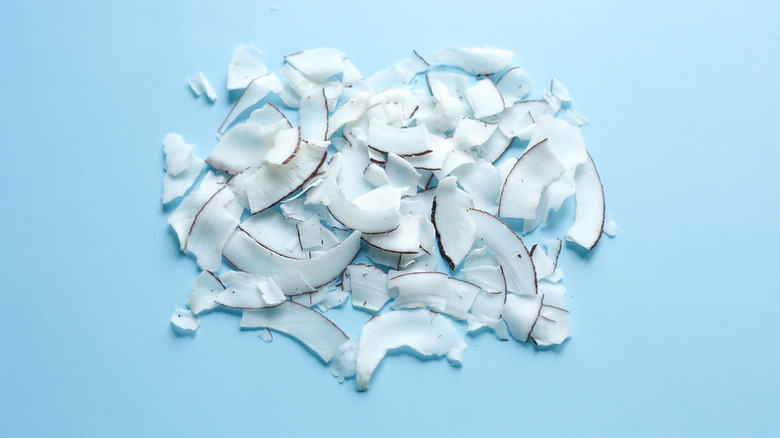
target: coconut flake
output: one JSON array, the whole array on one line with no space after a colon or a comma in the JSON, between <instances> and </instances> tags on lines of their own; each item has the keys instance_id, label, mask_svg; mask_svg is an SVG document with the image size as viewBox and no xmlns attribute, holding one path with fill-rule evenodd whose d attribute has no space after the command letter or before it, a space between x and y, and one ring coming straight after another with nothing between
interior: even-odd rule
<instances>
[{"instance_id":1,"label":"coconut flake","mask_svg":"<svg viewBox=\"0 0 780 438\"><path fill-rule=\"evenodd\" d=\"M615 237L618 231L618 227L615 221L613 220L612 215L608 212L605 213L604 233L611 237Z\"/></svg>"},{"instance_id":2,"label":"coconut flake","mask_svg":"<svg viewBox=\"0 0 780 438\"><path fill-rule=\"evenodd\" d=\"M323 88L306 96L301 99L299 114L300 114L300 126L302 139L307 140L319 140L323 141L327 140L328 126L328 101Z\"/></svg>"},{"instance_id":3,"label":"coconut flake","mask_svg":"<svg viewBox=\"0 0 780 438\"><path fill-rule=\"evenodd\" d=\"M506 301L503 312L503 318L506 322L510 333L513 338L520 342L527 342L530 338L532 332L539 317L542 306L543 295L507 294Z\"/></svg>"},{"instance_id":4,"label":"coconut flake","mask_svg":"<svg viewBox=\"0 0 780 438\"><path fill-rule=\"evenodd\" d=\"M363 327L357 348L356 369L357 388L361 391L368 389L371 377L378 364L384 357L388 350L409 347L425 356L444 355L452 362L458 364L462 362L465 351L466 345L457 335L454 328L447 318L434 312L426 310L401 310L374 316Z\"/></svg>"},{"instance_id":5,"label":"coconut flake","mask_svg":"<svg viewBox=\"0 0 780 438\"><path fill-rule=\"evenodd\" d=\"M559 81L552 77L551 81L550 90L551 94L559 99L564 102L568 102L573 101L569 93L565 86Z\"/></svg>"},{"instance_id":6,"label":"coconut flake","mask_svg":"<svg viewBox=\"0 0 780 438\"><path fill-rule=\"evenodd\" d=\"M285 61L313 81L318 82L324 82L329 78L343 72L344 70L344 57L338 49L330 48L317 48L306 50L290 55L284 56Z\"/></svg>"},{"instance_id":7,"label":"coconut flake","mask_svg":"<svg viewBox=\"0 0 780 438\"><path fill-rule=\"evenodd\" d=\"M238 225L241 222L224 207L235 197L228 187L223 187L212 196L203 206L193 220L185 248L196 256L198 266L205 270L214 272L221 268L222 252L223 247Z\"/></svg>"},{"instance_id":8,"label":"coconut flake","mask_svg":"<svg viewBox=\"0 0 780 438\"><path fill-rule=\"evenodd\" d=\"M472 109L473 114L475 118L480 119L497 114L505 109L505 105L502 96L495 84L489 79L484 79L477 82L475 86L465 90L465 95Z\"/></svg>"},{"instance_id":9,"label":"coconut flake","mask_svg":"<svg viewBox=\"0 0 780 438\"><path fill-rule=\"evenodd\" d=\"M204 166L205 162L193 154L190 154L189 162L189 166L184 170L173 176L167 172L163 180L162 203L166 204L183 195L190 189L200 175Z\"/></svg>"},{"instance_id":10,"label":"coconut flake","mask_svg":"<svg viewBox=\"0 0 780 438\"><path fill-rule=\"evenodd\" d=\"M513 52L495 47L480 47L460 45L452 45L438 51L429 56L428 60L435 63L453 65L458 67L471 74L480 75L486 75L495 73L507 67L514 55Z\"/></svg>"},{"instance_id":11,"label":"coconut flake","mask_svg":"<svg viewBox=\"0 0 780 438\"><path fill-rule=\"evenodd\" d=\"M395 300L391 304L394 309L428 308L437 312L444 312L450 295L450 288L447 275L439 272L410 272L388 277L387 285Z\"/></svg>"},{"instance_id":12,"label":"coconut flake","mask_svg":"<svg viewBox=\"0 0 780 438\"><path fill-rule=\"evenodd\" d=\"M570 315L566 310L552 306L541 305L540 315L534 326L530 336L536 345L541 346L546 346L560 344L572 335Z\"/></svg>"},{"instance_id":13,"label":"coconut flake","mask_svg":"<svg viewBox=\"0 0 780 438\"><path fill-rule=\"evenodd\" d=\"M242 113L246 110L259 102L267 96L270 92L277 93L282 91L283 87L277 76L273 73L258 77L252 80L239 98L218 130L220 134L224 133L227 129L238 117Z\"/></svg>"},{"instance_id":14,"label":"coconut flake","mask_svg":"<svg viewBox=\"0 0 780 438\"><path fill-rule=\"evenodd\" d=\"M186 332L193 332L199 328L201 321L201 317L186 309L177 308L174 312L171 318L171 322L177 327L182 330Z\"/></svg>"},{"instance_id":15,"label":"coconut flake","mask_svg":"<svg viewBox=\"0 0 780 438\"><path fill-rule=\"evenodd\" d=\"M368 143L369 147L383 153L387 153L392 152L400 156L408 156L423 155L432 152L428 144L428 133L424 125L410 128L396 128L376 119L371 119L368 134Z\"/></svg>"},{"instance_id":16,"label":"coconut flake","mask_svg":"<svg viewBox=\"0 0 780 438\"><path fill-rule=\"evenodd\" d=\"M508 70L501 77L496 84L497 89L501 93L505 106L508 108L525 97L530 91L532 87L532 80L524 70L518 67L515 67Z\"/></svg>"},{"instance_id":17,"label":"coconut flake","mask_svg":"<svg viewBox=\"0 0 780 438\"><path fill-rule=\"evenodd\" d=\"M227 90L245 89L255 78L265 75L267 71L264 62L264 57L263 52L252 44L248 45L239 44L234 51L231 62L228 67L227 74Z\"/></svg>"},{"instance_id":18,"label":"coconut flake","mask_svg":"<svg viewBox=\"0 0 780 438\"><path fill-rule=\"evenodd\" d=\"M593 249L599 241L604 227L605 211L605 205L603 189L599 176L592 158L588 154L587 161L578 167L575 175L576 191L576 200L575 221L566 234L566 239L575 243L589 250Z\"/></svg>"},{"instance_id":19,"label":"coconut flake","mask_svg":"<svg viewBox=\"0 0 780 438\"><path fill-rule=\"evenodd\" d=\"M211 103L213 103L217 100L217 96L210 84L201 71L197 76L188 78L189 86L196 96L200 96L205 94Z\"/></svg>"},{"instance_id":20,"label":"coconut flake","mask_svg":"<svg viewBox=\"0 0 780 438\"><path fill-rule=\"evenodd\" d=\"M218 305L215 300L219 293L225 290L225 286L211 271L202 271L196 279L191 290L187 305L193 313L198 314L205 310L209 310L217 307Z\"/></svg>"},{"instance_id":21,"label":"coconut flake","mask_svg":"<svg viewBox=\"0 0 780 438\"><path fill-rule=\"evenodd\" d=\"M350 264L346 269L345 274L349 279L350 288L352 293L352 303L354 307L365 309L375 312L381 309L390 298L388 290L387 274L377 267L363 264Z\"/></svg>"},{"instance_id":22,"label":"coconut flake","mask_svg":"<svg viewBox=\"0 0 780 438\"><path fill-rule=\"evenodd\" d=\"M332 322L320 313L308 307L290 301L286 301L279 306L260 309L250 309L244 310L241 320L241 327L250 328L265 328L284 333L294 337L308 347L326 363L330 361L340 346L349 340L348 336Z\"/></svg>"},{"instance_id":23,"label":"coconut flake","mask_svg":"<svg viewBox=\"0 0 780 438\"><path fill-rule=\"evenodd\" d=\"M453 270L461 263L473 246L476 234L475 225L469 213L473 198L457 187L457 177L447 177L439 183L433 203L433 212L432 217L441 254Z\"/></svg>"}]
</instances>

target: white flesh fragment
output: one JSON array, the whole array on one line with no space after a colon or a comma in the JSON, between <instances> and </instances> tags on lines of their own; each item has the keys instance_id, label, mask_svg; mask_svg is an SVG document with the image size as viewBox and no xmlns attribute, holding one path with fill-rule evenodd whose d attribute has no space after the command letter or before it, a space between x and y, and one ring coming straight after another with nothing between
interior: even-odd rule
<instances>
[{"instance_id":1,"label":"white flesh fragment","mask_svg":"<svg viewBox=\"0 0 780 438\"><path fill-rule=\"evenodd\" d=\"M416 75L424 72L428 69L429 65L416 51L413 51L411 55L398 63L393 67L399 74L403 83L406 84L410 83Z\"/></svg>"},{"instance_id":2,"label":"white flesh fragment","mask_svg":"<svg viewBox=\"0 0 780 438\"><path fill-rule=\"evenodd\" d=\"M474 118L480 119L494 115L504 110L505 106L504 101L501 94L494 83L489 79L484 79L477 82L475 86L465 90L465 95L472 109Z\"/></svg>"},{"instance_id":3,"label":"white flesh fragment","mask_svg":"<svg viewBox=\"0 0 780 438\"><path fill-rule=\"evenodd\" d=\"M300 120L301 138L304 140L312 140L323 141L327 140L328 126L328 101L323 88L306 96L301 99L299 112Z\"/></svg>"},{"instance_id":4,"label":"white flesh fragment","mask_svg":"<svg viewBox=\"0 0 780 438\"><path fill-rule=\"evenodd\" d=\"M550 90L551 94L559 99L564 102L568 102L573 101L568 91L564 85L559 81L552 77L551 81Z\"/></svg>"},{"instance_id":5,"label":"white flesh fragment","mask_svg":"<svg viewBox=\"0 0 780 438\"><path fill-rule=\"evenodd\" d=\"M505 277L500 266L486 266L478 266L463 268L460 271L465 280L476 285L486 292L493 294L502 294L506 292L507 288Z\"/></svg>"},{"instance_id":6,"label":"white flesh fragment","mask_svg":"<svg viewBox=\"0 0 780 438\"><path fill-rule=\"evenodd\" d=\"M541 118L537 125L532 141L543 135L547 136L532 146L521 156L505 180L499 203L499 216L535 220L544 189L566 172L573 172L578 165L587 159L587 153L578 128L573 127L565 122L547 116Z\"/></svg>"},{"instance_id":7,"label":"white flesh fragment","mask_svg":"<svg viewBox=\"0 0 780 438\"><path fill-rule=\"evenodd\" d=\"M482 288L472 283L454 278L450 277L448 281L450 292L445 308L443 312L457 319L464 320L476 297Z\"/></svg>"},{"instance_id":8,"label":"white flesh fragment","mask_svg":"<svg viewBox=\"0 0 780 438\"><path fill-rule=\"evenodd\" d=\"M194 332L200 325L201 321L201 317L186 309L177 308L171 317L171 322L178 328L187 332Z\"/></svg>"},{"instance_id":9,"label":"white flesh fragment","mask_svg":"<svg viewBox=\"0 0 780 438\"><path fill-rule=\"evenodd\" d=\"M277 107L270 103L266 103L261 107L251 112L247 122L263 125L274 125L281 124L288 128L292 128L292 126L286 117Z\"/></svg>"},{"instance_id":10,"label":"white flesh fragment","mask_svg":"<svg viewBox=\"0 0 780 438\"><path fill-rule=\"evenodd\" d=\"M270 92L277 93L282 91L283 87L277 76L272 73L253 79L236 102L226 118L223 122L218 131L220 134L225 132L230 125L237 119L239 115L249 108L256 104L266 97Z\"/></svg>"},{"instance_id":11,"label":"white flesh fragment","mask_svg":"<svg viewBox=\"0 0 780 438\"><path fill-rule=\"evenodd\" d=\"M517 102L510 107L506 108L499 116L499 129L508 137L516 137L526 140L530 139L531 135L535 129L535 124L538 119L545 115L554 115L553 109L545 100L530 100Z\"/></svg>"},{"instance_id":12,"label":"white flesh fragment","mask_svg":"<svg viewBox=\"0 0 780 438\"><path fill-rule=\"evenodd\" d=\"M240 221L226 209L226 205L234 199L233 194L226 185L214 194L212 198L204 204L202 209L198 212L192 223L187 241L186 249L196 256L198 266L205 270L214 272L221 268L223 247L238 225Z\"/></svg>"},{"instance_id":13,"label":"white flesh fragment","mask_svg":"<svg viewBox=\"0 0 780 438\"><path fill-rule=\"evenodd\" d=\"M282 304L286 298L282 292L273 280L265 276L237 271L229 271L219 276L221 281L225 284L226 289L217 296L215 300L217 304L227 307L245 309L253 309L271 307Z\"/></svg>"},{"instance_id":14,"label":"white flesh fragment","mask_svg":"<svg viewBox=\"0 0 780 438\"><path fill-rule=\"evenodd\" d=\"M368 389L371 376L379 363L389 350L407 346L425 356L440 355L446 355L449 360L457 364L461 364L467 345L458 337L454 328L447 318L437 313L426 310L404 310L391 312L375 316L364 325L357 348L356 369L357 388L361 391Z\"/></svg>"},{"instance_id":15,"label":"white flesh fragment","mask_svg":"<svg viewBox=\"0 0 780 438\"><path fill-rule=\"evenodd\" d=\"M538 281L553 274L555 270L555 266L553 262L538 245L534 245L531 251L531 257L533 261Z\"/></svg>"},{"instance_id":16,"label":"white flesh fragment","mask_svg":"<svg viewBox=\"0 0 780 438\"><path fill-rule=\"evenodd\" d=\"M493 133L484 143L477 146L477 150L480 156L490 163L495 163L504 153L510 146L514 138L507 137L500 129L496 129Z\"/></svg>"},{"instance_id":17,"label":"white flesh fragment","mask_svg":"<svg viewBox=\"0 0 780 438\"><path fill-rule=\"evenodd\" d=\"M350 340L341 345L334 354L329 364L333 375L338 379L339 383L343 383L344 379L354 376L356 372L356 364L357 342L351 339Z\"/></svg>"},{"instance_id":18,"label":"white flesh fragment","mask_svg":"<svg viewBox=\"0 0 780 438\"><path fill-rule=\"evenodd\" d=\"M253 123L241 123L230 130L218 143L206 159L207 164L220 171L234 175L253 167L261 165L265 156L272 147L275 134L279 131L280 125L261 125Z\"/></svg>"},{"instance_id":19,"label":"white flesh fragment","mask_svg":"<svg viewBox=\"0 0 780 438\"><path fill-rule=\"evenodd\" d=\"M285 256L295 258L307 258L306 254L300 246L297 226L300 222L286 218L273 209L268 209L251 216L241 223L240 228L261 245L273 251ZM289 242L293 242L293 245L288 245Z\"/></svg>"},{"instance_id":20,"label":"white flesh fragment","mask_svg":"<svg viewBox=\"0 0 780 438\"><path fill-rule=\"evenodd\" d=\"M439 99L434 108L431 118L432 124L442 132L453 131L463 116L463 108L460 102L457 98L446 95Z\"/></svg>"},{"instance_id":21,"label":"white flesh fragment","mask_svg":"<svg viewBox=\"0 0 780 438\"><path fill-rule=\"evenodd\" d=\"M190 160L189 167L183 171L174 176L167 172L163 180L162 203L166 204L183 195L190 189L200 175L205 164L203 160L193 154Z\"/></svg>"},{"instance_id":22,"label":"white flesh fragment","mask_svg":"<svg viewBox=\"0 0 780 438\"><path fill-rule=\"evenodd\" d=\"M360 264L350 264L346 269L345 274L349 279L350 286L352 294L352 303L354 307L366 309L375 312L381 309L390 298L387 281L387 274L375 266Z\"/></svg>"},{"instance_id":23,"label":"white flesh fragment","mask_svg":"<svg viewBox=\"0 0 780 438\"><path fill-rule=\"evenodd\" d=\"M538 283L539 294L543 296L543 304L556 307L563 308L565 307L565 297L566 287L553 281L543 280Z\"/></svg>"},{"instance_id":24,"label":"white flesh fragment","mask_svg":"<svg viewBox=\"0 0 780 438\"><path fill-rule=\"evenodd\" d=\"M607 212L605 215L604 231L608 236L613 237L617 234L618 228L617 224L613 219L611 214Z\"/></svg>"},{"instance_id":25,"label":"white flesh fragment","mask_svg":"<svg viewBox=\"0 0 780 438\"><path fill-rule=\"evenodd\" d=\"M604 226L605 214L605 205L603 189L599 176L592 158L588 154L586 162L578 167L575 174L576 192L576 200L575 221L565 236L567 240L576 243L586 249L591 250L595 247L601 237Z\"/></svg>"},{"instance_id":26,"label":"white flesh fragment","mask_svg":"<svg viewBox=\"0 0 780 438\"><path fill-rule=\"evenodd\" d=\"M265 75L267 72L264 62L264 57L263 52L252 44L249 45L239 44L234 51L231 62L228 67L227 74L227 90L245 89L253 79Z\"/></svg>"},{"instance_id":27,"label":"white flesh fragment","mask_svg":"<svg viewBox=\"0 0 780 438\"><path fill-rule=\"evenodd\" d=\"M468 194L473 197L473 207L495 215L498 210L498 202L501 190L502 181L498 171L490 162L480 159L473 163L467 163L458 167L450 173L458 178L458 182Z\"/></svg>"},{"instance_id":28,"label":"white flesh fragment","mask_svg":"<svg viewBox=\"0 0 780 438\"><path fill-rule=\"evenodd\" d=\"M531 257L521 238L507 225L497 218L483 211L471 209L470 213L477 230L477 241L479 245L485 245L495 256L503 270L509 290L516 293L537 294L536 278L535 271Z\"/></svg>"},{"instance_id":29,"label":"white flesh fragment","mask_svg":"<svg viewBox=\"0 0 780 438\"><path fill-rule=\"evenodd\" d=\"M270 150L265 154L263 161L270 164L279 165L284 165L294 158L298 152L300 147L302 135L300 127L294 128L283 129L275 132Z\"/></svg>"},{"instance_id":30,"label":"white flesh fragment","mask_svg":"<svg viewBox=\"0 0 780 438\"><path fill-rule=\"evenodd\" d=\"M315 214L305 221L296 225L298 233L298 238L300 246L303 250L307 250L321 246L323 242L321 233L322 227L319 219L319 215Z\"/></svg>"},{"instance_id":31,"label":"white flesh fragment","mask_svg":"<svg viewBox=\"0 0 780 438\"><path fill-rule=\"evenodd\" d=\"M206 271L202 271L196 279L191 290L187 305L193 313L198 314L203 311L213 309L219 305L214 301L218 294L225 290L225 286L212 272Z\"/></svg>"},{"instance_id":32,"label":"white flesh fragment","mask_svg":"<svg viewBox=\"0 0 780 438\"><path fill-rule=\"evenodd\" d=\"M269 343L273 341L273 336L272 332L268 329L266 328L265 330L261 330L258 334L258 337L264 342Z\"/></svg>"},{"instance_id":33,"label":"white flesh fragment","mask_svg":"<svg viewBox=\"0 0 780 438\"><path fill-rule=\"evenodd\" d=\"M342 306L346 301L349 295L349 291L341 288L334 288L336 289L329 290L326 298L322 302L317 303L317 307L319 308L321 312L326 312L331 309Z\"/></svg>"},{"instance_id":34,"label":"white flesh fragment","mask_svg":"<svg viewBox=\"0 0 780 438\"><path fill-rule=\"evenodd\" d=\"M432 216L441 255L453 270L460 264L472 248L476 235L476 231L472 215L468 212L474 198L457 187L457 177L446 177L439 183L433 203L433 212Z\"/></svg>"},{"instance_id":35,"label":"white flesh fragment","mask_svg":"<svg viewBox=\"0 0 780 438\"><path fill-rule=\"evenodd\" d=\"M388 185L392 185L390 181L384 168L374 162L370 162L363 172L363 178L374 186L379 187Z\"/></svg>"},{"instance_id":36,"label":"white flesh fragment","mask_svg":"<svg viewBox=\"0 0 780 438\"><path fill-rule=\"evenodd\" d=\"M286 301L279 306L261 309L250 309L244 310L241 322L241 327L250 328L266 328L287 334L297 339L312 350L326 363L330 361L340 346L349 340L348 336L332 322L320 313L308 307L290 301Z\"/></svg>"},{"instance_id":37,"label":"white flesh fragment","mask_svg":"<svg viewBox=\"0 0 780 438\"><path fill-rule=\"evenodd\" d=\"M325 161L327 153L327 145L308 142L301 142L298 152L292 159L285 164L281 165L266 163L255 171L246 181L246 191L250 209L253 214L264 210L274 205L303 186L305 182L315 174Z\"/></svg>"},{"instance_id":38,"label":"white flesh fragment","mask_svg":"<svg viewBox=\"0 0 780 438\"><path fill-rule=\"evenodd\" d=\"M363 235L363 239L370 245L386 251L402 254L417 254L422 244L421 230L424 216L402 216L397 228L390 232L381 234Z\"/></svg>"},{"instance_id":39,"label":"white flesh fragment","mask_svg":"<svg viewBox=\"0 0 780 438\"><path fill-rule=\"evenodd\" d=\"M397 274L388 278L387 285L394 300L390 305L395 309L429 308L437 312L444 312L450 295L450 287L447 274L438 272L410 272Z\"/></svg>"},{"instance_id":40,"label":"white flesh fragment","mask_svg":"<svg viewBox=\"0 0 780 438\"><path fill-rule=\"evenodd\" d=\"M513 338L520 342L527 342L530 338L532 332L539 317L542 306L543 294L534 295L518 294L507 294L505 306L504 304L503 318L506 322L510 333Z\"/></svg>"},{"instance_id":41,"label":"white flesh fragment","mask_svg":"<svg viewBox=\"0 0 780 438\"><path fill-rule=\"evenodd\" d=\"M434 63L452 65L456 66L473 75L484 75L496 73L508 66L514 56L514 52L494 47L479 47L459 45L452 45L438 51L429 56L428 60Z\"/></svg>"},{"instance_id":42,"label":"white flesh fragment","mask_svg":"<svg viewBox=\"0 0 780 438\"><path fill-rule=\"evenodd\" d=\"M488 140L497 128L497 124L485 122L474 118L462 118L459 122L453 134L453 141L456 148L462 149L482 145Z\"/></svg>"},{"instance_id":43,"label":"white flesh fragment","mask_svg":"<svg viewBox=\"0 0 780 438\"><path fill-rule=\"evenodd\" d=\"M413 195L417 193L417 187L422 175L405 159L393 153L388 153L384 169L388 179L389 183L398 188L407 188L403 195Z\"/></svg>"},{"instance_id":44,"label":"white flesh fragment","mask_svg":"<svg viewBox=\"0 0 780 438\"><path fill-rule=\"evenodd\" d=\"M368 234L376 234L387 233L399 227L401 220L401 216L399 212L401 196L404 190L389 185L374 189L352 201L347 199L339 186L331 193L331 201L328 205L328 209L335 219L351 229L358 230Z\"/></svg>"},{"instance_id":45,"label":"white flesh fragment","mask_svg":"<svg viewBox=\"0 0 780 438\"><path fill-rule=\"evenodd\" d=\"M224 248L224 256L231 264L242 271L264 275L274 278L284 293L288 295L312 291L312 286L319 287L329 283L338 277L355 257L360 249L360 232L354 232L337 246L332 249L312 258L302 260L285 257L262 246L253 239L244 231L239 229L230 238Z\"/></svg>"},{"instance_id":46,"label":"white flesh fragment","mask_svg":"<svg viewBox=\"0 0 780 438\"><path fill-rule=\"evenodd\" d=\"M368 134L368 144L370 148L383 153L387 153L392 152L400 156L412 156L428 154L432 151L429 146L428 141L428 133L424 125L410 128L397 128L386 124L376 119L371 119Z\"/></svg>"},{"instance_id":47,"label":"white flesh fragment","mask_svg":"<svg viewBox=\"0 0 780 438\"><path fill-rule=\"evenodd\" d=\"M535 344L539 346L546 346L560 344L572 335L570 315L568 311L554 306L542 305L539 318L536 322L530 335Z\"/></svg>"},{"instance_id":48,"label":"white flesh fragment","mask_svg":"<svg viewBox=\"0 0 780 438\"><path fill-rule=\"evenodd\" d=\"M318 48L306 50L290 55L285 56L285 61L291 65L297 70L313 81L321 83L327 80L327 79L344 71L344 64L343 59L345 58L339 50L334 48Z\"/></svg>"},{"instance_id":49,"label":"white flesh fragment","mask_svg":"<svg viewBox=\"0 0 780 438\"><path fill-rule=\"evenodd\" d=\"M222 175L217 175L213 172L209 171L201 182L200 187L184 198L168 219L168 222L177 234L180 244L180 251L185 252L187 242L193 222L195 218L204 206L212 197L215 193L225 186L225 179Z\"/></svg>"},{"instance_id":50,"label":"white flesh fragment","mask_svg":"<svg viewBox=\"0 0 780 438\"><path fill-rule=\"evenodd\" d=\"M190 87L194 93L198 96L205 94L211 103L215 102L217 100L217 96L215 92L208 81L205 77L200 71L196 77L190 77L188 81Z\"/></svg>"},{"instance_id":51,"label":"white flesh fragment","mask_svg":"<svg viewBox=\"0 0 780 438\"><path fill-rule=\"evenodd\" d=\"M503 98L504 103L507 108L511 106L516 102L521 101L530 91L532 87L532 81L529 75L523 69L515 67L508 70L498 81L496 85Z\"/></svg>"},{"instance_id":52,"label":"white flesh fragment","mask_svg":"<svg viewBox=\"0 0 780 438\"><path fill-rule=\"evenodd\" d=\"M186 170L190 167L193 157L194 145L190 145L185 143L181 135L174 133L170 133L165 136L163 140L163 151L165 155L165 170L168 175L175 176Z\"/></svg>"},{"instance_id":53,"label":"white flesh fragment","mask_svg":"<svg viewBox=\"0 0 780 438\"><path fill-rule=\"evenodd\" d=\"M525 234L530 232L547 219L550 211L558 211L566 199L575 194L575 189L574 172L566 172L551 182L544 190L541 195L535 218L523 220L523 233Z\"/></svg>"}]
</instances>

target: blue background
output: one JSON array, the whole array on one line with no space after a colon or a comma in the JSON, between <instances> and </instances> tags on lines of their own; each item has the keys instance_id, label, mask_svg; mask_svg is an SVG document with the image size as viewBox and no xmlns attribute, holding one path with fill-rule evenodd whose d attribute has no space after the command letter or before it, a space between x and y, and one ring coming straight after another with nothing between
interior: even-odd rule
<instances>
[{"instance_id":1,"label":"blue background","mask_svg":"<svg viewBox=\"0 0 780 438\"><path fill-rule=\"evenodd\" d=\"M780 289L777 285L780 203L778 126L780 13L777 2L489 2L457 2L175 1L3 2L0 6L0 80L3 180L0 250L3 276L0 309L0 436L398 436L534 436L780 436ZM166 132L180 132L202 157L213 147L215 130L231 105L223 84L232 52L237 43L253 43L265 51L268 68L275 71L286 54L313 47L338 47L367 75L397 62L414 49L424 56L448 44L496 45L516 52L515 62L530 74L538 91L554 76L568 86L577 108L593 122L582 131L606 188L607 204L620 228L617 238L604 240L590 256L566 249L561 261L575 336L558 349L543 351L485 333L466 337L468 348L463 368L450 368L444 360L421 361L409 355L392 355L378 368L368 392L356 393L353 379L340 386L327 368L299 344L281 335L266 345L252 331L240 331L236 314L209 313L195 337L176 337L168 322L173 309L184 304L197 270L193 260L180 255L159 200L163 173L161 141ZM185 79L202 70L220 95L214 107L190 94ZM346 307L333 314L354 335L368 315Z\"/></svg>"}]
</instances>

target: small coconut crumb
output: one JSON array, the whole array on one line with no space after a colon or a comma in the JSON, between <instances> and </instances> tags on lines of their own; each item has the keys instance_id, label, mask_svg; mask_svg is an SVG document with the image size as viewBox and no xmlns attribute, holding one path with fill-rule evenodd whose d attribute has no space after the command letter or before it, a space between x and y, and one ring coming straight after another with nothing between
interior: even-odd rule
<instances>
[{"instance_id":1,"label":"small coconut crumb","mask_svg":"<svg viewBox=\"0 0 780 438\"><path fill-rule=\"evenodd\" d=\"M210 84L201 71L197 76L189 78L189 83L190 87L194 93L198 96L205 94L212 104L217 100L217 96Z\"/></svg>"},{"instance_id":2,"label":"small coconut crumb","mask_svg":"<svg viewBox=\"0 0 780 438\"><path fill-rule=\"evenodd\" d=\"M258 339L259 338L266 343L270 343L273 339L273 335L271 331L267 328L265 329L260 331L258 335Z\"/></svg>"},{"instance_id":3,"label":"small coconut crumb","mask_svg":"<svg viewBox=\"0 0 780 438\"><path fill-rule=\"evenodd\" d=\"M607 212L605 215L604 232L610 237L615 237L618 231L618 227L616 223L613 219L611 213Z\"/></svg>"}]
</instances>

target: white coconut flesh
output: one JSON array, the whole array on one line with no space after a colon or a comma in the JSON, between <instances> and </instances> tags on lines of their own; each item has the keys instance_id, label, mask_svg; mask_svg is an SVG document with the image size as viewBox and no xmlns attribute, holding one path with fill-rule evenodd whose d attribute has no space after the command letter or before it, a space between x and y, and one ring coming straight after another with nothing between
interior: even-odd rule
<instances>
[{"instance_id":1,"label":"white coconut flesh","mask_svg":"<svg viewBox=\"0 0 780 438\"><path fill-rule=\"evenodd\" d=\"M263 52L252 44L249 45L239 44L234 51L232 58L227 71L227 89L230 90L244 89L256 78L266 74L267 70L264 64L264 56Z\"/></svg>"},{"instance_id":2,"label":"white coconut flesh","mask_svg":"<svg viewBox=\"0 0 780 438\"><path fill-rule=\"evenodd\" d=\"M213 88L205 77L202 72L199 72L197 76L189 78L189 83L191 90L197 95L195 96L200 96L205 94L211 103L215 102L217 100L217 96Z\"/></svg>"},{"instance_id":3,"label":"white coconut flesh","mask_svg":"<svg viewBox=\"0 0 780 438\"><path fill-rule=\"evenodd\" d=\"M265 328L287 334L295 338L311 349L326 363L330 361L340 346L349 340L348 336L324 315L311 308L286 300L282 305L259 309L250 309L244 310L241 320L241 327L250 328Z\"/></svg>"},{"instance_id":4,"label":"white coconut flesh","mask_svg":"<svg viewBox=\"0 0 780 438\"><path fill-rule=\"evenodd\" d=\"M462 362L466 347L465 343L458 337L454 327L446 317L431 311L420 309L416 310L400 310L377 315L364 324L358 343L356 359L356 377L358 390L367 390L374 371L389 350L408 347L425 356L438 356L445 355L452 362L458 364Z\"/></svg>"},{"instance_id":5,"label":"white coconut flesh","mask_svg":"<svg viewBox=\"0 0 780 438\"><path fill-rule=\"evenodd\" d=\"M573 97L561 82L552 78L549 89L533 94L532 82L525 70L509 66L514 53L493 47L449 46L424 59L417 52L366 79L338 49L319 48L288 55L282 68L269 74L261 50L253 46L238 45L228 68L227 90L244 90L218 130L218 140L204 163L178 133L163 139L164 162L163 204L185 195L168 220L178 238L181 252L190 252L202 271L189 290L188 309L177 309L170 320L177 330L192 334L210 309L242 309L242 327L258 329L260 339L270 343L276 330L298 339L326 363L340 382L355 375L359 391L367 389L373 372L388 350L406 347L425 355L444 355L459 364L466 349L450 320L459 321L468 333L487 328L503 340L511 338L545 347L562 343L572 334L559 261L563 236L548 236L542 224L574 194L576 203L575 219L564 238L592 250L603 232L614 236L617 226L605 212L603 187L579 130L588 121L572 107ZM352 340L323 314L351 299L352 307L376 315L364 324L360 337ZM193 79L193 91L209 94L202 76ZM529 252L519 234L520 230L536 243ZM205 164L210 169L194 189ZM499 217L523 219L504 222Z\"/></svg>"}]
</instances>

